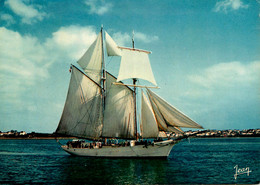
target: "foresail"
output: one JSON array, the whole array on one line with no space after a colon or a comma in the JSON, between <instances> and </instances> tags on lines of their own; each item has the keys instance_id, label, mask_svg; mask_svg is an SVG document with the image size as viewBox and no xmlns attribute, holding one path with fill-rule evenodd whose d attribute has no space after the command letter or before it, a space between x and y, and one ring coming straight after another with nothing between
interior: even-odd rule
<instances>
[{"instance_id":1,"label":"foresail","mask_svg":"<svg viewBox=\"0 0 260 185\"><path fill-rule=\"evenodd\" d=\"M78 63L83 70L84 70L87 75L97 83L100 84L101 75L102 63L102 37L101 32L100 32L97 38L94 42L88 49L85 53L78 61Z\"/></svg>"},{"instance_id":2,"label":"foresail","mask_svg":"<svg viewBox=\"0 0 260 185\"><path fill-rule=\"evenodd\" d=\"M112 74L107 73L106 86L107 87L106 94L105 104L104 119L103 123L104 123L102 134L102 138L103 137L128 138L128 139L135 138L134 115L134 110L133 93L131 89L130 89L126 86L122 86L113 84L116 80L116 78L111 75Z\"/></svg>"},{"instance_id":3,"label":"foresail","mask_svg":"<svg viewBox=\"0 0 260 185\"><path fill-rule=\"evenodd\" d=\"M173 126L168 126L168 131L178 133L184 133L184 132L181 128Z\"/></svg>"},{"instance_id":4,"label":"foresail","mask_svg":"<svg viewBox=\"0 0 260 185\"><path fill-rule=\"evenodd\" d=\"M60 122L56 131L56 133L64 134L72 136L82 137L87 138L96 139L100 137L102 128L102 112L101 93L101 89L99 85L94 82L80 71L74 66L72 66L72 70L70 83L66 101Z\"/></svg>"},{"instance_id":5,"label":"foresail","mask_svg":"<svg viewBox=\"0 0 260 185\"><path fill-rule=\"evenodd\" d=\"M149 95L149 93L147 93L154 112L154 114L156 118L158 126L160 131L166 131L178 133L183 133L183 131L179 128L175 126L173 126L169 124L168 123L164 118L157 106Z\"/></svg>"},{"instance_id":6,"label":"foresail","mask_svg":"<svg viewBox=\"0 0 260 185\"><path fill-rule=\"evenodd\" d=\"M105 32L106 42L107 55L110 56L121 56L121 50L119 49L117 45L107 32Z\"/></svg>"},{"instance_id":7,"label":"foresail","mask_svg":"<svg viewBox=\"0 0 260 185\"><path fill-rule=\"evenodd\" d=\"M167 131L167 126L168 128L167 124L166 124L164 119L157 107L156 105L151 99L148 93L147 93L150 100L151 105L155 115L158 125L160 131Z\"/></svg>"},{"instance_id":8,"label":"foresail","mask_svg":"<svg viewBox=\"0 0 260 185\"><path fill-rule=\"evenodd\" d=\"M147 80L155 85L157 85L151 68L149 59L148 54L147 52L142 52L144 51L138 50L122 49L121 54L121 61L117 82L127 79L134 78Z\"/></svg>"},{"instance_id":9,"label":"foresail","mask_svg":"<svg viewBox=\"0 0 260 185\"><path fill-rule=\"evenodd\" d=\"M142 138L154 138L158 137L159 132L157 123L151 106L148 100L142 91L142 96L141 113L141 128Z\"/></svg>"},{"instance_id":10,"label":"foresail","mask_svg":"<svg viewBox=\"0 0 260 185\"><path fill-rule=\"evenodd\" d=\"M153 92L151 90L147 89L148 95L153 103L155 104L158 110L162 116L165 121L166 124L174 127L178 127L195 128L204 128L198 124L185 115L179 111L174 107L161 98Z\"/></svg>"}]
</instances>

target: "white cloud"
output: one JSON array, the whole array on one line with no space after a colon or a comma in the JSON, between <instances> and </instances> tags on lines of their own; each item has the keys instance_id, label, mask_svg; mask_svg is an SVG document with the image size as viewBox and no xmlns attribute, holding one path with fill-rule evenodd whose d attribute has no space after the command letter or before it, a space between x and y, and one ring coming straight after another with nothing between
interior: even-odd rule
<instances>
[{"instance_id":1,"label":"white cloud","mask_svg":"<svg viewBox=\"0 0 260 185\"><path fill-rule=\"evenodd\" d=\"M93 42L96 39L97 35L94 27L90 26L82 27L73 25L66 27L62 27L57 31L53 33L51 38L47 39L45 43L45 47L49 49L52 54L53 52L53 57L58 55L67 57L70 60L78 60L84 53L87 49Z\"/></svg>"},{"instance_id":2,"label":"white cloud","mask_svg":"<svg viewBox=\"0 0 260 185\"><path fill-rule=\"evenodd\" d=\"M131 43L131 39L130 35L126 33L117 32L115 33L114 33L112 37L118 45L123 46L127 45L127 43Z\"/></svg>"},{"instance_id":3,"label":"white cloud","mask_svg":"<svg viewBox=\"0 0 260 185\"><path fill-rule=\"evenodd\" d=\"M117 44L123 46L131 44L132 39L132 35L131 37L128 33L125 33L117 32L113 34L113 38ZM139 32L135 32L134 35L134 39L135 41L139 41L145 43L150 43L154 41L157 41L159 39L158 36L155 36L147 35L143 33Z\"/></svg>"},{"instance_id":4,"label":"white cloud","mask_svg":"<svg viewBox=\"0 0 260 185\"><path fill-rule=\"evenodd\" d=\"M41 6L28 5L24 2L26 1L18 0L7 0L6 2L5 0L5 5L8 5L13 12L19 16L22 17L22 22L26 24L31 24L36 22L39 21L44 20L42 19L48 15L44 12L39 11L40 8L41 10Z\"/></svg>"},{"instance_id":5,"label":"white cloud","mask_svg":"<svg viewBox=\"0 0 260 185\"><path fill-rule=\"evenodd\" d=\"M191 74L183 87L182 92L186 92L179 96L182 101L185 99L189 104L184 103L188 110L194 113L195 117L199 118L202 125L207 124L207 128L227 128L231 125L237 125L237 128L243 128L247 120L255 120L259 111L260 96L259 92L260 82L260 60L246 63L238 62L220 63L209 67L200 71L197 71L197 74L192 75ZM236 118L242 118L240 120Z\"/></svg>"},{"instance_id":6,"label":"white cloud","mask_svg":"<svg viewBox=\"0 0 260 185\"><path fill-rule=\"evenodd\" d=\"M86 5L90 7L90 9L89 13L91 14L95 14L102 15L108 12L113 6L113 4L105 2L105 0L86 0L85 3Z\"/></svg>"},{"instance_id":7,"label":"white cloud","mask_svg":"<svg viewBox=\"0 0 260 185\"><path fill-rule=\"evenodd\" d=\"M13 17L11 15L7 14L2 14L0 18L2 18L0 19L6 22L6 26L9 26L15 23L15 21Z\"/></svg>"},{"instance_id":8,"label":"white cloud","mask_svg":"<svg viewBox=\"0 0 260 185\"><path fill-rule=\"evenodd\" d=\"M220 63L206 69L199 75L192 75L189 77L191 81L205 87L212 88L210 87L220 86L224 86L226 87L235 85L239 83L249 83L256 82L258 79L259 81L260 62L252 62L248 64L243 64L240 62L232 62L228 63Z\"/></svg>"},{"instance_id":9,"label":"white cloud","mask_svg":"<svg viewBox=\"0 0 260 185\"><path fill-rule=\"evenodd\" d=\"M139 32L136 32L134 35L136 40L139 40L145 43L150 43L154 41L156 41L160 38L157 36L153 36L147 35L143 33Z\"/></svg>"},{"instance_id":10,"label":"white cloud","mask_svg":"<svg viewBox=\"0 0 260 185\"><path fill-rule=\"evenodd\" d=\"M47 53L45 53L44 49L39 42L35 37L26 36L22 36L17 32L12 31L2 27L0 29L0 35L2 36L0 39L0 55L1 59L0 68L1 89L0 93L1 99L18 104L20 104L22 100L21 101L20 95L25 92L27 88L32 86L36 84L38 80L44 79L48 77L48 68L46 64L46 59Z\"/></svg>"},{"instance_id":11,"label":"white cloud","mask_svg":"<svg viewBox=\"0 0 260 185\"><path fill-rule=\"evenodd\" d=\"M260 78L260 61L257 61L245 64L240 62L220 63L205 69L198 74L188 76L189 80L192 84L190 90L186 92L186 96L214 96L222 94L234 92L237 94L242 94L243 92L247 92L253 88L255 89L259 88Z\"/></svg>"},{"instance_id":12,"label":"white cloud","mask_svg":"<svg viewBox=\"0 0 260 185\"><path fill-rule=\"evenodd\" d=\"M226 0L218 2L217 2L214 8L214 11L217 12L222 12L222 11L226 13L227 12L231 10L237 10L243 8L245 9L248 8L248 5L246 5L241 1L243 0Z\"/></svg>"}]
</instances>

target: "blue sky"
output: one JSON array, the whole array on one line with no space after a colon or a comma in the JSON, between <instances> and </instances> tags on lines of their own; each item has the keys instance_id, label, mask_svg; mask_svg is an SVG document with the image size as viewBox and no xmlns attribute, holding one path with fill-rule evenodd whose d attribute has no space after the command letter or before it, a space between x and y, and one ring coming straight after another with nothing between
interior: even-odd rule
<instances>
[{"instance_id":1,"label":"blue sky","mask_svg":"<svg viewBox=\"0 0 260 185\"><path fill-rule=\"evenodd\" d=\"M135 30L135 47L152 51L150 59L155 78L160 89L154 91L207 129L237 129L260 128L260 32L259 11L260 1L254 0L157 0L126 0L122 1L88 0L72 1L0 0L0 130L5 131L13 129L20 130L42 132L54 132L58 124L63 109L70 77L69 66L76 63L93 41L103 24L105 29L119 45L131 46L131 39L132 31ZM119 62L115 58L115 61L108 61L108 68L116 75Z\"/></svg>"}]
</instances>

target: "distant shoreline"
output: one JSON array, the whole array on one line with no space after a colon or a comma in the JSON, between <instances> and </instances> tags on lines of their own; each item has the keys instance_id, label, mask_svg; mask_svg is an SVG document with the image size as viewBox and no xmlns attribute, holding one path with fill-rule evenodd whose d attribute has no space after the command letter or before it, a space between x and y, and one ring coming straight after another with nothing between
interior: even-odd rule
<instances>
[{"instance_id":1,"label":"distant shoreline","mask_svg":"<svg viewBox=\"0 0 260 185\"><path fill-rule=\"evenodd\" d=\"M187 131L183 133L168 133L164 136L166 137L174 139L185 137L183 138L242 138L244 137L249 138L256 137L260 137L260 129L258 128L256 129L235 130L211 130L191 131ZM52 140L57 139L55 140L68 139L79 139L76 137L72 136L68 136L64 134L50 133L39 133L33 132L29 133L23 132L25 131L17 132L16 130L12 130L7 132L1 132L0 130L0 140L10 140L14 139L21 140L29 140L27 139L34 140L36 139L41 140Z\"/></svg>"},{"instance_id":2,"label":"distant shoreline","mask_svg":"<svg viewBox=\"0 0 260 185\"><path fill-rule=\"evenodd\" d=\"M59 140L72 139L78 139L75 137L34 137L30 138L20 137L0 137L0 140L57 140L55 139Z\"/></svg>"},{"instance_id":3,"label":"distant shoreline","mask_svg":"<svg viewBox=\"0 0 260 185\"><path fill-rule=\"evenodd\" d=\"M0 140L63 140L76 139L80 139L76 137L0 137ZM205 137L197 136L192 136L188 138L198 138L209 139L222 138L226 139L231 138L259 138L260 136L258 135L255 135L251 136L214 136L216 137L210 136L203 136ZM170 137L173 139L176 137Z\"/></svg>"},{"instance_id":4,"label":"distant shoreline","mask_svg":"<svg viewBox=\"0 0 260 185\"><path fill-rule=\"evenodd\" d=\"M46 140L65 139L76 139L76 137L72 136L68 136L60 134L52 133L36 133L34 132L30 133L26 133L21 135L20 132L11 132L11 133L4 135L0 136L0 140L10 140L14 139L21 140L35 140L33 139L44 140L44 139Z\"/></svg>"}]
</instances>

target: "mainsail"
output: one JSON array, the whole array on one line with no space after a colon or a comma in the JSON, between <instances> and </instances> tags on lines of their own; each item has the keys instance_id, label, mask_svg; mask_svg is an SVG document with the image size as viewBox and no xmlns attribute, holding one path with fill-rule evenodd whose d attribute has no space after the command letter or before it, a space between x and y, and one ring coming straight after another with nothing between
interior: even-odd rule
<instances>
[{"instance_id":1,"label":"mainsail","mask_svg":"<svg viewBox=\"0 0 260 185\"><path fill-rule=\"evenodd\" d=\"M60 122L58 127L56 133L64 134L73 136L84 137L94 139L100 137L102 129L102 113L101 94L101 90L100 86L74 66L72 66L72 70L70 83L66 101Z\"/></svg>"},{"instance_id":2,"label":"mainsail","mask_svg":"<svg viewBox=\"0 0 260 185\"><path fill-rule=\"evenodd\" d=\"M104 119L104 125L102 135L102 137L106 137L127 138L134 138L135 136L134 123L134 111L133 92L131 89L126 86L115 85L114 83L117 79L115 77L108 73L107 72L106 86L107 88L105 104Z\"/></svg>"}]
</instances>

